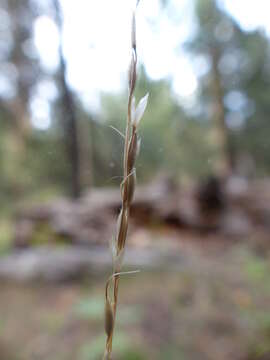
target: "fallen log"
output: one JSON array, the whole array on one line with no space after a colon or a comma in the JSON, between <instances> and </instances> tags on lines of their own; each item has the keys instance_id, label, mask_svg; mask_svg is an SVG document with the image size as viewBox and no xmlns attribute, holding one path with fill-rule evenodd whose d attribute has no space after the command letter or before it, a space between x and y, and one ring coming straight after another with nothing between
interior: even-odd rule
<instances>
[{"instance_id":1,"label":"fallen log","mask_svg":"<svg viewBox=\"0 0 270 360\"><path fill-rule=\"evenodd\" d=\"M34 282L61 282L82 279L87 276L87 278L93 278L101 276L110 271L112 264L111 255L107 247L97 247L85 248L81 246L68 246L60 248L43 246L42 247L30 248L18 250L8 255L0 257L0 277L1 281ZM125 261L125 266L129 269L143 269L144 271L158 269L163 267L178 266L185 263L184 257L179 254L177 256L173 253L161 251L154 249L141 249L132 247L126 252Z\"/></svg>"},{"instance_id":2,"label":"fallen log","mask_svg":"<svg viewBox=\"0 0 270 360\"><path fill-rule=\"evenodd\" d=\"M231 178L226 184L219 184L213 180L199 187L179 188L171 185L166 181L158 181L143 187L137 188L131 212L131 221L130 232L137 223L144 226L159 224L163 224L193 231L199 232L202 237L204 233L213 232L219 232L231 237L239 237L248 235L258 227L262 227L268 231L270 224L270 185L269 181L248 183ZM53 201L47 204L42 204L18 211L15 218L15 230L14 243L15 247L23 247L39 244L46 244L61 243L81 245L106 245L115 232L116 219L121 205L119 190L111 188L94 189L77 201L62 199Z\"/></svg>"}]
</instances>

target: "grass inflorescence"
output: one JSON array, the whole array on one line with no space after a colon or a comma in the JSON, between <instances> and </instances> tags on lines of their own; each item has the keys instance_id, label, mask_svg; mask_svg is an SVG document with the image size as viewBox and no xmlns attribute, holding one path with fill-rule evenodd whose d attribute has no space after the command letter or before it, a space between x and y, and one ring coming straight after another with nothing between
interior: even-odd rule
<instances>
[{"instance_id":1,"label":"grass inflorescence","mask_svg":"<svg viewBox=\"0 0 270 360\"><path fill-rule=\"evenodd\" d=\"M124 174L124 179L120 186L122 203L121 209L118 216L116 234L112 239L113 274L111 275L106 284L105 299L105 330L107 337L105 350L103 360L111 360L113 336L115 325L116 314L118 299L118 292L120 276L124 274L129 274L135 272L121 272L124 253L126 242L131 205L135 190L136 178L136 172L135 163L140 147L140 139L137 132L138 126L146 108L148 99L148 93L143 97L136 107L136 101L134 96L134 92L136 84L137 73L136 69L137 65L136 36L136 8L132 14L131 37L131 58L128 75L128 95L127 118L125 137L123 170Z\"/></svg>"}]
</instances>

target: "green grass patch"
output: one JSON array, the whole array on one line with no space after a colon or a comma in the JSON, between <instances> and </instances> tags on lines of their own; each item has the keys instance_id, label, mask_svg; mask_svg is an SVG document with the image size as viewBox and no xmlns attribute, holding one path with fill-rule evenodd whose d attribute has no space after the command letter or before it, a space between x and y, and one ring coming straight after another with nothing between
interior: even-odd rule
<instances>
[{"instance_id":1,"label":"green grass patch","mask_svg":"<svg viewBox=\"0 0 270 360\"><path fill-rule=\"evenodd\" d=\"M4 218L0 220L0 255L5 253L8 252L11 247L12 243L13 235L13 228L11 220L8 218Z\"/></svg>"},{"instance_id":2,"label":"green grass patch","mask_svg":"<svg viewBox=\"0 0 270 360\"><path fill-rule=\"evenodd\" d=\"M119 360L146 360L146 357L135 347L131 337L123 332L117 331L114 337L113 348L114 352ZM106 340L105 335L100 335L92 340L89 344L83 346L80 352L79 356L79 360L94 360L101 359L104 351Z\"/></svg>"}]
</instances>

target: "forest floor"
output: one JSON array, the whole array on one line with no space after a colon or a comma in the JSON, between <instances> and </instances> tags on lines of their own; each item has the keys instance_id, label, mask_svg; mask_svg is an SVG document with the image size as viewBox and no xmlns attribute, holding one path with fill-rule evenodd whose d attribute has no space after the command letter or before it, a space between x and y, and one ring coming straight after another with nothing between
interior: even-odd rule
<instances>
[{"instance_id":1,"label":"forest floor","mask_svg":"<svg viewBox=\"0 0 270 360\"><path fill-rule=\"evenodd\" d=\"M175 269L168 264L168 268L152 271L141 269L139 274L122 277L120 289L120 300L114 348L115 359L124 360L166 359L191 360L270 360L270 252L265 248L261 249L256 236L234 242L216 235L205 236L201 240L199 235L168 229L140 229L130 240L131 245L134 241L147 248L156 247L170 249L175 256L179 256L179 261L185 260L187 267ZM58 284L27 284L3 283L0 288L0 360L94 360L101 359L105 341L103 325L104 291L105 275L74 282Z\"/></svg>"}]
</instances>

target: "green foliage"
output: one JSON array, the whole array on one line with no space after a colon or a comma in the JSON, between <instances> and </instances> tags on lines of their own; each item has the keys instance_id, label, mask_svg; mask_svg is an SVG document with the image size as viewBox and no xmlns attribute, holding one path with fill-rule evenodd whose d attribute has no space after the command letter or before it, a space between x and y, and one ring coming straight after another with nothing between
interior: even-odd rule
<instances>
[{"instance_id":1,"label":"green foliage","mask_svg":"<svg viewBox=\"0 0 270 360\"><path fill-rule=\"evenodd\" d=\"M217 150L211 139L212 134L211 111L213 103L210 83L213 75L212 52L217 51L219 59L219 73L224 92L225 116L233 149L239 162L246 157L256 166L256 175L268 175L270 168L270 156L269 145L270 123L268 117L270 110L270 59L269 40L261 31L244 32L235 20L230 16L213 0L194 0L195 8L196 31L186 45L192 62L196 63L198 57L203 58L209 66L203 74L198 75L199 86L197 106L201 110L192 116L181 107L179 100L173 92L169 78L154 82L148 78L143 68L139 70L140 76L137 83L136 96L138 100L149 91L149 105L141 123L142 149L136 168L140 181L149 180L161 171L167 171L176 176L201 177L213 172L213 164L217 157ZM40 72L40 77L36 76L38 63L21 52L21 42L15 38L13 53L5 60L16 67L25 61L31 77L29 84L23 83L18 94L23 93L23 106L20 113L15 116L11 105L2 98L0 105L0 199L2 207L11 206L16 200L32 196L38 192L51 191L55 194L66 194L70 180L71 164L67 159L63 125L61 121L59 99L51 103L52 125L48 131L38 131L32 128L24 134L16 125L17 118L28 117L28 104L37 84L44 79L55 83L59 81L57 75L49 76ZM76 111L80 127L80 145L84 152L85 159L81 167L91 178L91 182L83 181L85 186L90 184L101 186L116 185L121 181L123 140L110 126L112 125L124 133L127 100L127 90L121 93L101 94L101 112L95 115L86 113L79 101L76 102ZM236 91L244 97L244 105L235 110L228 105L227 96ZM160 1L163 9L174 25L177 14L172 14L171 1ZM13 2L12 7L8 10L16 22L17 3ZM28 35L34 16L29 12L29 22L27 26ZM21 57L16 65L14 56L19 50ZM30 2L24 1L26 8L30 9ZM29 78L20 72L20 79ZM238 101L233 93L232 102ZM18 141L18 136L22 141L22 149Z\"/></svg>"},{"instance_id":2,"label":"green foliage","mask_svg":"<svg viewBox=\"0 0 270 360\"><path fill-rule=\"evenodd\" d=\"M58 136L54 134L53 128L50 132L41 134L40 132L33 132L28 142L27 152L25 161L26 169L31 175L29 178L28 187L31 186L33 191L33 186L40 186L41 183L45 188L53 184L57 187L63 186L64 181L68 175L68 165L64 153L62 144Z\"/></svg>"},{"instance_id":3,"label":"green foliage","mask_svg":"<svg viewBox=\"0 0 270 360\"><path fill-rule=\"evenodd\" d=\"M135 348L131 337L120 331L117 331L114 338L114 350L120 360L145 360L146 358ZM95 338L88 344L83 347L80 352L79 357L80 360L95 360L100 359L103 353L104 349L105 336L102 335Z\"/></svg>"},{"instance_id":4,"label":"green foliage","mask_svg":"<svg viewBox=\"0 0 270 360\"><path fill-rule=\"evenodd\" d=\"M161 360L167 359L170 360L186 360L187 358L184 354L184 353L183 349L180 348L174 344L170 344L166 346L164 347L166 348L162 348L159 354L158 359Z\"/></svg>"},{"instance_id":5,"label":"green foliage","mask_svg":"<svg viewBox=\"0 0 270 360\"><path fill-rule=\"evenodd\" d=\"M1 220L0 221L0 255L4 253L9 250L10 247L12 242L13 232L12 224L10 220L10 219L5 217Z\"/></svg>"},{"instance_id":6,"label":"green foliage","mask_svg":"<svg viewBox=\"0 0 270 360\"><path fill-rule=\"evenodd\" d=\"M251 256L246 263L246 271L250 279L255 282L264 282L267 286L270 273L270 266L267 260Z\"/></svg>"},{"instance_id":7,"label":"green foliage","mask_svg":"<svg viewBox=\"0 0 270 360\"><path fill-rule=\"evenodd\" d=\"M63 246L69 244L70 244L70 239L66 236L60 235L56 235L51 227L48 223L44 222L40 222L39 224L35 226L32 236L30 240L30 244L33 246L48 245L49 243L53 243L55 245L59 246Z\"/></svg>"},{"instance_id":8,"label":"green foliage","mask_svg":"<svg viewBox=\"0 0 270 360\"><path fill-rule=\"evenodd\" d=\"M87 298L83 299L76 305L75 310L76 314L80 317L91 320L102 320L104 316L104 298L102 297L94 297L90 298Z\"/></svg>"},{"instance_id":9,"label":"green foliage","mask_svg":"<svg viewBox=\"0 0 270 360\"><path fill-rule=\"evenodd\" d=\"M263 33L258 31L246 32L242 30L236 21L219 6L215 0L195 0L195 14L197 22L197 30L194 37L186 43L186 48L194 56L202 56L209 65L208 71L199 77L201 110L201 117L208 120L212 117L209 111L214 102L211 81L213 74L213 53L218 59L218 71L224 94L223 101L225 105L225 118L229 133L229 138L236 162L240 163L243 157L253 163L253 176L256 169L256 175L264 175L269 173L270 167L269 137L270 129L268 115L270 111L269 98L270 58L269 41ZM237 94L242 96L244 100L243 104L238 103ZM246 166L251 167L247 164L241 164L241 169ZM250 175L250 171L246 170L244 175ZM227 100L229 95L231 96L229 103ZM236 90L238 94L232 93Z\"/></svg>"},{"instance_id":10,"label":"green foliage","mask_svg":"<svg viewBox=\"0 0 270 360\"><path fill-rule=\"evenodd\" d=\"M145 360L147 359L145 355L142 354L141 351L137 350L128 350L121 355L120 355L119 359L122 360Z\"/></svg>"},{"instance_id":11,"label":"green foliage","mask_svg":"<svg viewBox=\"0 0 270 360\"><path fill-rule=\"evenodd\" d=\"M103 321L104 315L104 297L88 297L83 299L77 304L75 308L75 312L78 316L91 321ZM122 326L135 324L141 320L142 314L140 308L132 306L122 306L117 319L117 323Z\"/></svg>"},{"instance_id":12,"label":"green foliage","mask_svg":"<svg viewBox=\"0 0 270 360\"><path fill-rule=\"evenodd\" d=\"M253 324L256 328L259 335L260 333L260 338L255 337L251 341L249 348L249 354L247 359L254 360L263 358L268 358L270 351L270 313L262 311L258 309L253 309L253 311L249 311L246 315Z\"/></svg>"},{"instance_id":13,"label":"green foliage","mask_svg":"<svg viewBox=\"0 0 270 360\"><path fill-rule=\"evenodd\" d=\"M149 90L149 105L145 113L143 120L140 124L142 139L142 150L138 158L137 171L141 180L146 180L151 178L160 171L165 170L177 176L182 175L186 175L196 177L207 174L211 168L211 163L208 159L215 155L208 142L207 137L209 125L196 120L187 116L178 102L171 88L170 82L166 80L152 81L148 78L143 68L140 72L141 75L137 84L136 97L138 99L145 95ZM102 106L101 121L118 129L122 132L126 131L123 127L124 121L121 117L125 112L126 97L122 94L118 95L104 94L102 98ZM111 145L111 150L107 149L106 153L111 153L115 171L114 175L117 176L120 172L122 158L121 154L123 143L120 135L111 130L114 141L107 141L107 147Z\"/></svg>"}]
</instances>

